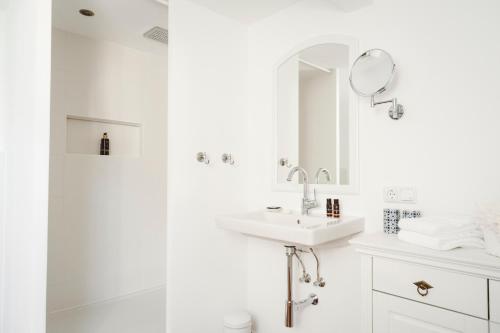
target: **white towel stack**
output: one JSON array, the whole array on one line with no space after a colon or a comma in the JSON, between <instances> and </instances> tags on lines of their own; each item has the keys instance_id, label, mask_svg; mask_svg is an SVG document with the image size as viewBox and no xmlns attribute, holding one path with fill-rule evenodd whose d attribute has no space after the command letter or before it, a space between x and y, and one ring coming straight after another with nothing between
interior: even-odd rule
<instances>
[{"instance_id":1,"label":"white towel stack","mask_svg":"<svg viewBox=\"0 0 500 333\"><path fill-rule=\"evenodd\" d=\"M484 248L483 234L476 222L472 218L466 217L424 217L413 219L401 219L399 222L400 231L398 235L400 240L429 248L437 250L448 250L459 247L467 247Z\"/></svg>"},{"instance_id":2,"label":"white towel stack","mask_svg":"<svg viewBox=\"0 0 500 333\"><path fill-rule=\"evenodd\" d=\"M479 224L484 234L485 245L487 253L500 257L500 204L491 204L489 205L483 205L481 209L481 213L479 219Z\"/></svg>"}]
</instances>

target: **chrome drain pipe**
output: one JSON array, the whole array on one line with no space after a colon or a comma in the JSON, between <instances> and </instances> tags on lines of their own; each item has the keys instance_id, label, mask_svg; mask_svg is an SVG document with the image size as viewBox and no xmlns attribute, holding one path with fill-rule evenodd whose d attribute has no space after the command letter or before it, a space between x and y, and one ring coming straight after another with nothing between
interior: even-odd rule
<instances>
[{"instance_id":1,"label":"chrome drain pipe","mask_svg":"<svg viewBox=\"0 0 500 333\"><path fill-rule=\"evenodd\" d=\"M293 257L296 253L296 246L285 246L286 250L287 262L287 297L285 313L285 326L289 328L293 327L293 319L294 303L292 297L293 270Z\"/></svg>"}]
</instances>

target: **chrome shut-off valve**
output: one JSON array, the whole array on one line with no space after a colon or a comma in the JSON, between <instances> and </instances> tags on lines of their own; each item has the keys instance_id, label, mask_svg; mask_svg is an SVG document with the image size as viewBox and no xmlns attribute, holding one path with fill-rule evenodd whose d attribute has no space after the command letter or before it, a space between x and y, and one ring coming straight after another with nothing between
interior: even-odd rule
<instances>
[{"instance_id":1,"label":"chrome shut-off valve","mask_svg":"<svg viewBox=\"0 0 500 333\"><path fill-rule=\"evenodd\" d=\"M312 279L310 275L306 272L304 272L302 276L299 279L300 282L309 283L310 283Z\"/></svg>"},{"instance_id":2,"label":"chrome shut-off valve","mask_svg":"<svg viewBox=\"0 0 500 333\"><path fill-rule=\"evenodd\" d=\"M305 266L300 256L297 252L294 253L295 256L298 260L301 266L302 270L302 274L299 278L299 282L306 283L310 283L312 279L310 274L307 273ZM300 251L302 251L297 249L296 251Z\"/></svg>"},{"instance_id":3,"label":"chrome shut-off valve","mask_svg":"<svg viewBox=\"0 0 500 333\"><path fill-rule=\"evenodd\" d=\"M320 264L319 259L315 252L314 252L313 248L310 248L310 251L313 255L316 261L316 280L313 284L314 286L323 288L326 284L326 282L323 277L320 276Z\"/></svg>"},{"instance_id":4,"label":"chrome shut-off valve","mask_svg":"<svg viewBox=\"0 0 500 333\"><path fill-rule=\"evenodd\" d=\"M322 277L318 277L318 278L313 284L314 286L321 287L325 287L326 283L324 279Z\"/></svg>"}]
</instances>

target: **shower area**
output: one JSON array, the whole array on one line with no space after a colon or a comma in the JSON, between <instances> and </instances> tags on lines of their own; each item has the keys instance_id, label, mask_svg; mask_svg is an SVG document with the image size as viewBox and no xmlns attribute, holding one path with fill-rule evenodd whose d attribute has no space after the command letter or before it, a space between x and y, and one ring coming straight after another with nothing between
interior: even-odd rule
<instances>
[{"instance_id":1,"label":"shower area","mask_svg":"<svg viewBox=\"0 0 500 333\"><path fill-rule=\"evenodd\" d=\"M121 332L161 333L165 331L166 229L167 83L167 35L168 9L162 1L150 0L85 0L79 1L53 0L53 6L49 209L47 296L47 333L102 333ZM109 151L103 151L101 144L109 147ZM102 140L105 132L108 141Z\"/></svg>"}]
</instances>

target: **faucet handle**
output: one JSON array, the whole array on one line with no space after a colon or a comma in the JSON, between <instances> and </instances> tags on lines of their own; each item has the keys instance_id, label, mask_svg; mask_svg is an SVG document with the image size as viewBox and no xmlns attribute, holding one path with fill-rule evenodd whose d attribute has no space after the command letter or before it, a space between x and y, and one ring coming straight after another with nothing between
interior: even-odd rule
<instances>
[{"instance_id":1,"label":"faucet handle","mask_svg":"<svg viewBox=\"0 0 500 333\"><path fill-rule=\"evenodd\" d=\"M314 188L313 191L313 199L305 199L305 203L308 208L314 208L318 207L318 203L317 199L316 188Z\"/></svg>"},{"instance_id":2,"label":"faucet handle","mask_svg":"<svg viewBox=\"0 0 500 333\"><path fill-rule=\"evenodd\" d=\"M310 200L312 199L303 199L303 206L308 209L314 208L318 207L318 203L317 203L316 199Z\"/></svg>"}]
</instances>

